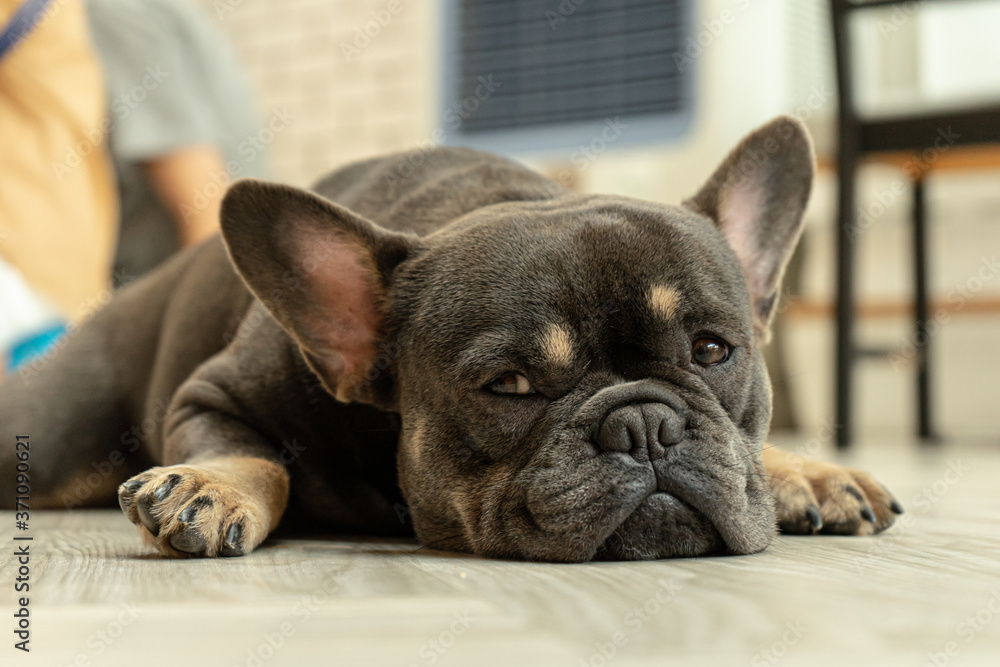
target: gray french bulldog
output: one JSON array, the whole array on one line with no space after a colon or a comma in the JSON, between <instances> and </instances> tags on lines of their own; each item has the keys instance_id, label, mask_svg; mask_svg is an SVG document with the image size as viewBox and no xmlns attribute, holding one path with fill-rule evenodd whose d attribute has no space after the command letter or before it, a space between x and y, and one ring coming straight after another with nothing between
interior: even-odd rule
<instances>
[{"instance_id":1,"label":"gray french bulldog","mask_svg":"<svg viewBox=\"0 0 1000 667\"><path fill-rule=\"evenodd\" d=\"M752 553L765 549L776 532L870 534L888 527L902 508L870 475L762 446L770 419L770 385L762 356L784 266L797 241L814 171L810 140L798 120L778 117L743 140L696 195L680 206L577 193L505 159L457 147L399 154L346 166L307 191L255 180L233 184L221 208L222 236L183 253L123 291L50 357L0 384L2 506L14 507L15 435L29 436L32 507L95 506L115 498L145 539L166 555L235 556L249 553L280 525L298 531L398 535L414 530L425 546L507 558L570 561Z\"/></svg>"}]
</instances>

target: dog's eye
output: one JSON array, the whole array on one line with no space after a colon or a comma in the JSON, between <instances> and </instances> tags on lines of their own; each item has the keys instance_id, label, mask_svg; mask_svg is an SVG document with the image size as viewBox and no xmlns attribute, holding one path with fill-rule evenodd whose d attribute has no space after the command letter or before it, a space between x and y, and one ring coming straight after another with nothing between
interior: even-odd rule
<instances>
[{"instance_id":1,"label":"dog's eye","mask_svg":"<svg viewBox=\"0 0 1000 667\"><path fill-rule=\"evenodd\" d=\"M729 345L720 339L712 337L702 337L695 340L692 346L692 360L700 366L712 366L725 362L729 357L730 353L730 349Z\"/></svg>"},{"instance_id":2,"label":"dog's eye","mask_svg":"<svg viewBox=\"0 0 1000 667\"><path fill-rule=\"evenodd\" d=\"M513 372L507 372L496 378L487 385L488 390L495 394L504 395L531 395L537 393L531 384L525 376L519 373Z\"/></svg>"}]
</instances>

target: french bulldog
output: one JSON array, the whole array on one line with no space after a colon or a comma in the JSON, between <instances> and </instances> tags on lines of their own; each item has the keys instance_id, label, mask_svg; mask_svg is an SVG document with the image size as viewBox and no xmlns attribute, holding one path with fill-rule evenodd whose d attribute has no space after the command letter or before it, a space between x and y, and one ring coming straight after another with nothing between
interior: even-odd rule
<instances>
[{"instance_id":1,"label":"french bulldog","mask_svg":"<svg viewBox=\"0 0 1000 667\"><path fill-rule=\"evenodd\" d=\"M144 539L166 556L239 556L252 552L280 523L297 531L391 535L414 533L425 546L493 557L567 562L751 553L765 549L777 531L867 535L887 529L902 508L868 473L807 459L764 445L770 418L770 385L762 354L786 262L798 239L813 176L813 151L800 122L782 116L751 133L727 157L699 192L679 206L578 193L506 159L462 148L439 148L372 159L337 170L309 191L249 179L232 184L221 207L221 233L121 291L51 355L0 384L3 506L14 507L15 436L30 436L32 507L95 505L115 499Z\"/></svg>"}]
</instances>

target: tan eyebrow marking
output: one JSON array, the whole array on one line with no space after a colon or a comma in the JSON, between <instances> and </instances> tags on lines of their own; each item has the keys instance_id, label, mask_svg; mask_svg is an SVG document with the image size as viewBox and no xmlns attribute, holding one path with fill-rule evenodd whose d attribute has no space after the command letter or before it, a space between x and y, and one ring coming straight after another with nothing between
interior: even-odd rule
<instances>
[{"instance_id":1,"label":"tan eyebrow marking","mask_svg":"<svg viewBox=\"0 0 1000 667\"><path fill-rule=\"evenodd\" d=\"M665 285L655 285L651 287L649 295L649 304L653 312L662 318L667 319L671 318L676 313L679 301L679 293L672 287Z\"/></svg>"},{"instance_id":2,"label":"tan eyebrow marking","mask_svg":"<svg viewBox=\"0 0 1000 667\"><path fill-rule=\"evenodd\" d=\"M570 363L573 359L574 355L574 351L571 334L566 328L557 324L549 324L541 338L541 347L544 354L550 361L556 364L563 365Z\"/></svg>"}]
</instances>

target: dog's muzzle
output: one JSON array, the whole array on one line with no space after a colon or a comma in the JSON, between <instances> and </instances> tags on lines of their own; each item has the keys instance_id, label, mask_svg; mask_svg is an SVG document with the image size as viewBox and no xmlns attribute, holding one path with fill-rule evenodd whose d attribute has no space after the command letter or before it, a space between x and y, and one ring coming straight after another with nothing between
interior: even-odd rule
<instances>
[{"instance_id":1,"label":"dog's muzzle","mask_svg":"<svg viewBox=\"0 0 1000 667\"><path fill-rule=\"evenodd\" d=\"M739 432L719 406L702 401L689 405L670 388L647 380L606 386L589 397L561 424L552 429L549 441L515 479L513 487L525 520L511 534L527 556L555 560L586 560L597 555L618 558L653 558L714 552L749 553L764 548L774 533L774 516L763 475L754 469L754 458Z\"/></svg>"}]
</instances>

